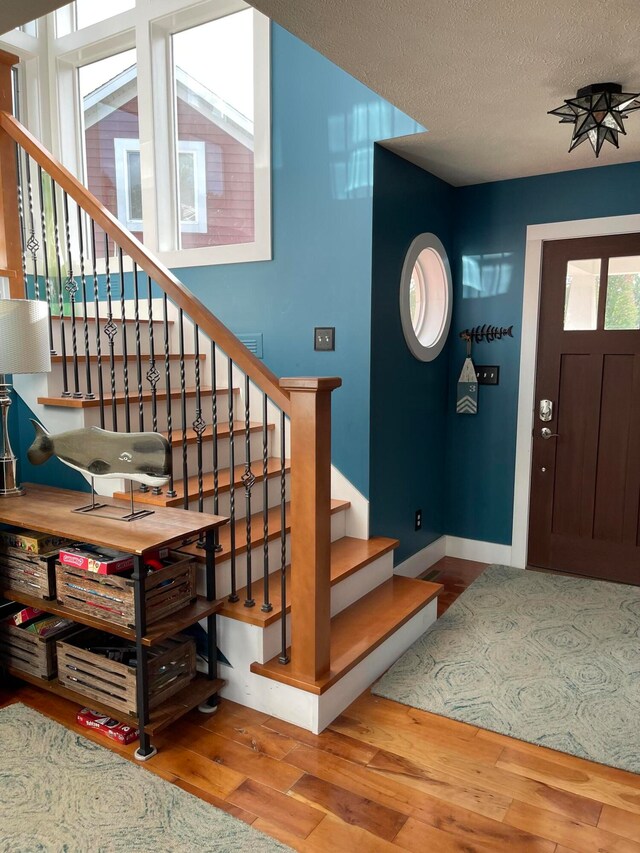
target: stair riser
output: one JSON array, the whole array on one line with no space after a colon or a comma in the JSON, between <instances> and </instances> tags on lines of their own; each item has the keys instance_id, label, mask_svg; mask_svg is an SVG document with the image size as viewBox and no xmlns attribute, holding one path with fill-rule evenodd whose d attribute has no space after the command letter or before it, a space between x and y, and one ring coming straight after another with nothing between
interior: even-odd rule
<instances>
[{"instance_id":1,"label":"stair riser","mask_svg":"<svg viewBox=\"0 0 640 853\"><path fill-rule=\"evenodd\" d=\"M231 561L228 559L216 565L216 595L220 598L226 598L231 592ZM256 594L260 593L260 603L262 603L263 569L264 564L262 544L257 548L252 549L252 579ZM236 555L236 589L242 589L247 584L247 567L246 552ZM281 550L280 539L269 542L269 559L270 573L275 570L281 565ZM206 591L206 583L204 566L199 566L197 582L198 593L204 595ZM287 548L286 563L290 564L290 546L289 537L287 537ZM238 543L246 541L244 535Z\"/></svg>"},{"instance_id":2,"label":"stair riser","mask_svg":"<svg viewBox=\"0 0 640 853\"><path fill-rule=\"evenodd\" d=\"M262 433L251 433L251 468L255 476L262 470ZM174 436L179 438L180 443L173 446L173 470L175 479L182 479L183 472L182 427L177 428L174 421ZM223 469L229 467L230 456L229 437L218 438L218 468ZM202 469L203 473L213 472L213 441L202 440ZM188 477L196 476L198 469L198 450L197 443L187 444ZM235 433L234 446L235 465L244 464L246 458L245 435ZM194 435L193 428L187 427L187 440ZM132 420L132 428L137 429L137 423ZM254 495L258 487L257 483L253 490ZM242 487L242 498L244 501L244 487ZM194 507L197 509L197 499Z\"/></svg>"},{"instance_id":3,"label":"stair riser","mask_svg":"<svg viewBox=\"0 0 640 853\"><path fill-rule=\"evenodd\" d=\"M140 324L140 352L148 359L150 347L148 324L142 320ZM136 354L136 333L135 324L126 323L125 330L128 354ZM157 357L164 352L164 334L162 325L154 325L154 351ZM59 320L53 320L53 334L54 348L57 354L62 354L62 333ZM88 325L89 347L90 354L97 355L97 336L96 325L92 320ZM85 355L85 330L83 322L76 322L75 327L76 331L78 352ZM108 321L104 318L100 323L100 345L102 354L108 353L109 347L109 339L104 330ZM64 333L67 352L71 352L73 327L69 318L65 318L65 328ZM122 354L122 346L123 332L121 323L115 320L117 332L114 338L115 350L118 354Z\"/></svg>"},{"instance_id":4,"label":"stair riser","mask_svg":"<svg viewBox=\"0 0 640 853\"><path fill-rule=\"evenodd\" d=\"M63 389L63 372L61 363L53 363L51 372L48 376L48 396L61 396ZM108 353L103 352L102 365L104 396L109 398L111 389L110 358ZM129 357L128 365L129 392L132 399L137 391L137 367L135 358ZM171 385L172 390L179 390L181 386L180 375L180 364L178 360L172 360L170 365ZM185 387L195 387L195 364L193 359L185 361ZM122 361L114 363L115 383L116 391L124 391L124 372ZM86 392L86 374L85 359L78 356L79 386L82 393ZM160 389L165 389L165 361L158 359L156 364L160 377L156 387ZM91 362L92 390L94 395L98 396L98 366L96 362ZM200 366L201 372L200 383L206 386L210 384L207 361L202 359ZM73 361L68 361L67 368L69 391L74 392L74 376ZM148 392L152 387L146 377L149 367L148 362L142 366L142 377L143 391ZM68 357L71 351L69 346L67 353Z\"/></svg>"},{"instance_id":5,"label":"stair riser","mask_svg":"<svg viewBox=\"0 0 640 853\"><path fill-rule=\"evenodd\" d=\"M268 506L272 507L280 504L280 476L268 479ZM236 486L235 495L235 518L244 518L246 514L246 504L244 486ZM252 498L251 509L252 513L262 512L263 506L263 494L262 481L258 481L252 491ZM218 514L230 518L230 497L228 492L223 492L219 496ZM204 498L204 512L213 513L213 497ZM189 508L194 511L198 510L198 498L190 502ZM286 500L290 500L289 483L289 473L286 477ZM175 476L180 476L177 468Z\"/></svg>"},{"instance_id":6,"label":"stair riser","mask_svg":"<svg viewBox=\"0 0 640 853\"><path fill-rule=\"evenodd\" d=\"M231 561L229 556L216 558L216 590L218 597L225 597L230 594L231 587L230 580ZM259 541L252 549L252 573L254 584L257 580L262 584L264 565L263 541ZM269 542L269 569L272 574L281 564L281 541L279 535ZM246 585L246 552L236 555L237 588L241 588ZM331 521L332 527L332 542L343 536L344 518L345 512L333 514ZM207 591L204 565L198 567L198 593L204 595ZM236 546L244 546L246 542L246 529L242 526L237 535ZM263 527L254 523L252 527L252 535L254 543L257 536L262 537ZM286 563L290 563L290 536L287 532L287 538ZM349 605L343 604L340 609ZM273 577L270 582L274 583Z\"/></svg>"}]
</instances>

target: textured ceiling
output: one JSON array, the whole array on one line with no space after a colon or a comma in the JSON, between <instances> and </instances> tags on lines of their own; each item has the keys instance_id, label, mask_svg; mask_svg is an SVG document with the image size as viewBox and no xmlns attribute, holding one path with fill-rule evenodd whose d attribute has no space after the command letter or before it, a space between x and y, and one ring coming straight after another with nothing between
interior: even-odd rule
<instances>
[{"instance_id":1,"label":"textured ceiling","mask_svg":"<svg viewBox=\"0 0 640 853\"><path fill-rule=\"evenodd\" d=\"M44 15L66 4L69 0L0 0L0 33L4 33Z\"/></svg>"},{"instance_id":2,"label":"textured ceiling","mask_svg":"<svg viewBox=\"0 0 640 853\"><path fill-rule=\"evenodd\" d=\"M627 119L628 137L621 136L619 151L607 144L597 162L587 142L569 156L570 127L545 114L583 86L596 82L621 82L625 91L640 92L640 0L347 0L251 0L253 5L429 129L427 133L394 142L389 148L456 185L640 160L640 112Z\"/></svg>"}]
</instances>

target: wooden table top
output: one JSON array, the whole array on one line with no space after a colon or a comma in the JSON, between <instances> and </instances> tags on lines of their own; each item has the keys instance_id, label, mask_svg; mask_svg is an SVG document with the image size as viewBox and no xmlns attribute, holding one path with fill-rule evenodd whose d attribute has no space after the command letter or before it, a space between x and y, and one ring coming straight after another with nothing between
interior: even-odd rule
<instances>
[{"instance_id":1,"label":"wooden table top","mask_svg":"<svg viewBox=\"0 0 640 853\"><path fill-rule=\"evenodd\" d=\"M79 541L84 541L138 555L178 541L193 537L224 524L229 520L225 517L173 508L155 507L152 515L126 522L116 517L128 513L129 503L99 496L95 499L116 508L83 514L72 510L88 505L91 500L90 494L34 484L25 484L25 496L0 498L0 523L13 525ZM105 517L97 513L112 513L114 517ZM136 504L136 509L149 508Z\"/></svg>"}]
</instances>

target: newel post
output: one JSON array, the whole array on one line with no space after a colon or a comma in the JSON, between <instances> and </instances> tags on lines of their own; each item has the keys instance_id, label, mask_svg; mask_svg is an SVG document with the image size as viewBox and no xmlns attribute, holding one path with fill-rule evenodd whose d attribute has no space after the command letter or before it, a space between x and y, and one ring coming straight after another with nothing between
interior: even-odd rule
<instances>
[{"instance_id":1,"label":"newel post","mask_svg":"<svg viewBox=\"0 0 640 853\"><path fill-rule=\"evenodd\" d=\"M0 128L0 276L9 277L9 295L13 298L24 298L24 285L21 259L22 255L18 206L18 181L15 144L6 132ZM0 51L0 111L13 113L12 82L12 66L19 62L19 57L4 51Z\"/></svg>"},{"instance_id":2,"label":"newel post","mask_svg":"<svg viewBox=\"0 0 640 853\"><path fill-rule=\"evenodd\" d=\"M331 497L331 392L342 384L341 379L334 377L317 378L282 378L279 385L290 394L291 408L290 428L291 438L291 665L296 674L309 681L316 681L330 671L330 563L331 529L330 501Z\"/></svg>"}]
</instances>

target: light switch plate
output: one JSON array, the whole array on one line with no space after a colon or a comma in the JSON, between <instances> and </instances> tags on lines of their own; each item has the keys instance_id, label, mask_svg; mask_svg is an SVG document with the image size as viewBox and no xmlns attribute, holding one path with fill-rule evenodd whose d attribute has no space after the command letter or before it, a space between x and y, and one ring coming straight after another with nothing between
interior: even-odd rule
<instances>
[{"instance_id":1,"label":"light switch plate","mask_svg":"<svg viewBox=\"0 0 640 853\"><path fill-rule=\"evenodd\" d=\"M475 369L479 386L480 385L499 385L499 366L488 366L476 365Z\"/></svg>"},{"instance_id":2,"label":"light switch plate","mask_svg":"<svg viewBox=\"0 0 640 853\"><path fill-rule=\"evenodd\" d=\"M335 327L316 327L314 330L314 349L317 351L335 351Z\"/></svg>"}]
</instances>

